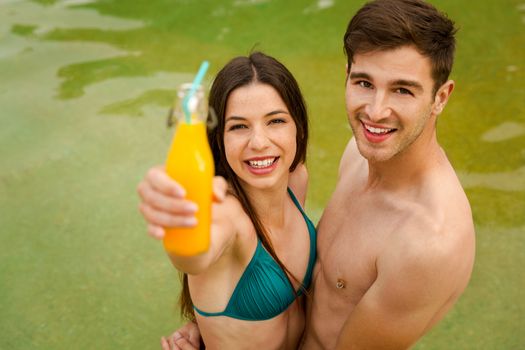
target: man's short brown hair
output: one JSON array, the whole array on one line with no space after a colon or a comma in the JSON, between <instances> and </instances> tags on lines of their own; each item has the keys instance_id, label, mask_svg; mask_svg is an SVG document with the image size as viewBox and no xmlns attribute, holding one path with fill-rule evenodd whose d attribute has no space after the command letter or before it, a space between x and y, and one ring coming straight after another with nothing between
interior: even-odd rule
<instances>
[{"instance_id":1,"label":"man's short brown hair","mask_svg":"<svg viewBox=\"0 0 525 350\"><path fill-rule=\"evenodd\" d=\"M355 54L388 50L406 46L414 46L420 54L430 59L432 75L434 82L434 94L441 85L447 81L453 65L455 46L455 34L457 30L451 20L429 3L419 0L375 0L364 5L351 20L347 28L344 38L344 47L348 60L349 71Z\"/></svg>"}]
</instances>

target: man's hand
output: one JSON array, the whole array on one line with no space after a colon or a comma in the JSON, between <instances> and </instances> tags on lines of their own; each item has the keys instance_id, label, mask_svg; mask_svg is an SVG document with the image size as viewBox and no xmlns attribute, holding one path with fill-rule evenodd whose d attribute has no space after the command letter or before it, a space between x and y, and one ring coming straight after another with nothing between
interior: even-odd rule
<instances>
[{"instance_id":1,"label":"man's hand","mask_svg":"<svg viewBox=\"0 0 525 350\"><path fill-rule=\"evenodd\" d=\"M141 199L139 209L148 224L148 234L157 239L162 239L164 236L164 227L191 227L197 224L195 216L198 208L195 203L185 199L186 191L182 186L168 176L163 166L158 166L150 169L143 180L139 184L137 188L138 193ZM227 184L223 177L215 177L213 180L214 201L221 202L225 197Z\"/></svg>"},{"instance_id":2,"label":"man's hand","mask_svg":"<svg viewBox=\"0 0 525 350\"><path fill-rule=\"evenodd\" d=\"M176 331L170 336L161 338L161 346L162 350L199 350L200 344L200 332L198 327L196 323L192 322L188 322L188 323Z\"/></svg>"}]
</instances>

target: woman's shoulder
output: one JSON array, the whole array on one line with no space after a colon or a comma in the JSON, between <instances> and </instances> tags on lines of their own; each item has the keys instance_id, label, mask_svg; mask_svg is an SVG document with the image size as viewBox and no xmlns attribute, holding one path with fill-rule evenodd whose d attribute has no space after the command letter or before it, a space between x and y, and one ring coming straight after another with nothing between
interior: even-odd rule
<instances>
[{"instance_id":1,"label":"woman's shoulder","mask_svg":"<svg viewBox=\"0 0 525 350\"><path fill-rule=\"evenodd\" d=\"M302 206L304 206L306 198L307 193L308 181L308 172L306 167L304 163L300 163L296 168L290 175L289 179L288 186L294 194L297 199Z\"/></svg>"},{"instance_id":2,"label":"woman's shoulder","mask_svg":"<svg viewBox=\"0 0 525 350\"><path fill-rule=\"evenodd\" d=\"M232 224L239 221L242 222L245 216L247 218L241 203L236 196L229 193L227 193L223 200L219 202L213 202L212 206L213 208L213 221L219 223L224 221L228 221L232 223Z\"/></svg>"}]
</instances>

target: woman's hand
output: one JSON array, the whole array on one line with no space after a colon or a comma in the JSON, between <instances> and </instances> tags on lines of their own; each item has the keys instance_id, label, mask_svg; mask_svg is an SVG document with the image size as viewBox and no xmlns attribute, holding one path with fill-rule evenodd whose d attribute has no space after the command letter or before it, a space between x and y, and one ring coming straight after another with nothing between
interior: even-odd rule
<instances>
[{"instance_id":1,"label":"woman's hand","mask_svg":"<svg viewBox=\"0 0 525 350\"><path fill-rule=\"evenodd\" d=\"M169 336L161 338L161 346L162 350L199 350L200 346L200 332L198 327L196 323L192 322L188 322L188 323L179 329Z\"/></svg>"},{"instance_id":2,"label":"woman's hand","mask_svg":"<svg viewBox=\"0 0 525 350\"><path fill-rule=\"evenodd\" d=\"M197 223L195 215L198 209L197 204L185 199L186 191L179 183L169 177L163 166L158 166L150 169L143 180L138 184L137 191L141 199L139 209L148 225L148 234L157 239L162 239L164 236L164 227L194 227ZM215 177L213 181L214 201L221 202L225 197L227 186L226 181L221 177Z\"/></svg>"}]
</instances>

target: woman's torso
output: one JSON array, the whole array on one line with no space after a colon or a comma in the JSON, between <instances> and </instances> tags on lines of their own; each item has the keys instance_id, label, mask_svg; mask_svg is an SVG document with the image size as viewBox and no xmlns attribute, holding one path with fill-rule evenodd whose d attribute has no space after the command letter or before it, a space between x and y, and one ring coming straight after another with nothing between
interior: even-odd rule
<instances>
[{"instance_id":1,"label":"woman's torso","mask_svg":"<svg viewBox=\"0 0 525 350\"><path fill-rule=\"evenodd\" d=\"M200 329L208 349L241 348L252 349L287 349L296 347L304 330L304 296L296 300L296 295L302 295L301 283L309 287L315 256L315 229L302 210L293 193L289 192L289 198L284 205L285 221L281 227L271 227L269 235L276 254L289 271L295 276L298 281L292 280L296 293L289 284L282 270L257 238L253 225L236 199L230 198L228 213L234 219L238 235L230 249L206 272L197 276L189 276L189 282L193 303L199 312L195 312Z\"/></svg>"}]
</instances>

